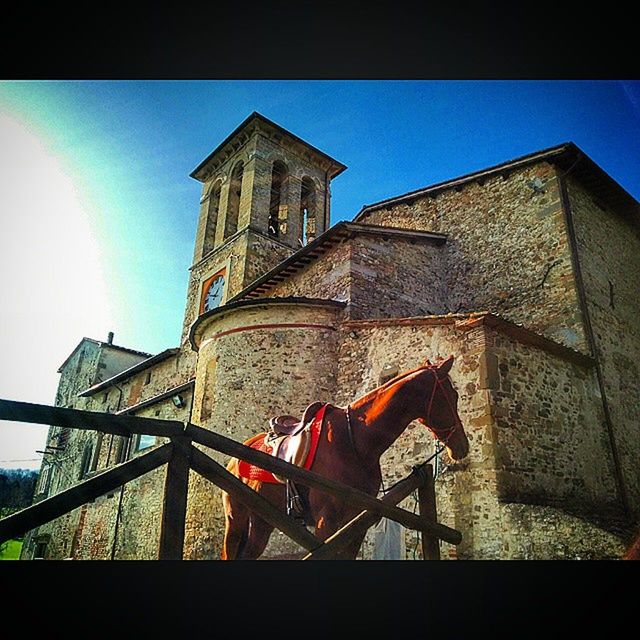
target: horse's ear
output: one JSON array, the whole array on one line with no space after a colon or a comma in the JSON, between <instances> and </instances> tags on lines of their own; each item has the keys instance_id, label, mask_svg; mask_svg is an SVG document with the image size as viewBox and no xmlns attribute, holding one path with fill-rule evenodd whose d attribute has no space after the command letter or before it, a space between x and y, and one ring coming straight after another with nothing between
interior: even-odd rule
<instances>
[{"instance_id":1,"label":"horse's ear","mask_svg":"<svg viewBox=\"0 0 640 640\"><path fill-rule=\"evenodd\" d=\"M443 362L438 363L438 374L442 376L447 375L450 371L452 367L454 360L454 356L450 355L447 359L442 361Z\"/></svg>"}]
</instances>

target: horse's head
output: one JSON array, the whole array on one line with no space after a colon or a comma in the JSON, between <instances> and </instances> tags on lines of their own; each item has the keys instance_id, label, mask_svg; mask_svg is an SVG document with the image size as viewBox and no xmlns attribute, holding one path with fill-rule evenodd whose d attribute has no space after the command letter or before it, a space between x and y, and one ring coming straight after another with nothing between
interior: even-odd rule
<instances>
[{"instance_id":1,"label":"horse's head","mask_svg":"<svg viewBox=\"0 0 640 640\"><path fill-rule=\"evenodd\" d=\"M464 458L469 452L469 443L458 413L458 395L450 379L449 374L454 361L453 355L432 365L427 359L423 366L432 384L423 414L416 419L431 431L435 437L445 445L452 459L457 460Z\"/></svg>"}]
</instances>

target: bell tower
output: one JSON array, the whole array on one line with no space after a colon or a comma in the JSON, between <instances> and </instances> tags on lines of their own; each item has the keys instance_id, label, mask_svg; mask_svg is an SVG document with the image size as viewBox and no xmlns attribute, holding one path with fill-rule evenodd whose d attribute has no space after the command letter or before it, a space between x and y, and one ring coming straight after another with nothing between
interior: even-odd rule
<instances>
[{"instance_id":1,"label":"bell tower","mask_svg":"<svg viewBox=\"0 0 640 640\"><path fill-rule=\"evenodd\" d=\"M256 279L324 232L330 225L330 181L344 170L345 166L258 113L254 112L231 133L190 175L203 185L182 337L184 344L191 323L201 314L225 303Z\"/></svg>"}]
</instances>

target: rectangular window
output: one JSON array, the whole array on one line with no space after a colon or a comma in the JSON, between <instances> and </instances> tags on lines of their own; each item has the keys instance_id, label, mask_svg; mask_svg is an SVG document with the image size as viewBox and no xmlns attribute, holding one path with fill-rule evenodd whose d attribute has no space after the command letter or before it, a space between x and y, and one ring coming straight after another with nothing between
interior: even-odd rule
<instances>
[{"instance_id":1,"label":"rectangular window","mask_svg":"<svg viewBox=\"0 0 640 640\"><path fill-rule=\"evenodd\" d=\"M99 432L98 434L96 442L91 458L88 471L91 472L96 471L98 467L104 434Z\"/></svg>"},{"instance_id":2,"label":"rectangular window","mask_svg":"<svg viewBox=\"0 0 640 640\"><path fill-rule=\"evenodd\" d=\"M126 461L128 452L129 444L129 437L124 436L122 437L118 437L116 453L116 464L122 463Z\"/></svg>"},{"instance_id":3,"label":"rectangular window","mask_svg":"<svg viewBox=\"0 0 640 640\"><path fill-rule=\"evenodd\" d=\"M39 490L38 494L45 496L48 494L51 484L52 474L52 465L43 466L40 477L40 483Z\"/></svg>"},{"instance_id":4,"label":"rectangular window","mask_svg":"<svg viewBox=\"0 0 640 640\"><path fill-rule=\"evenodd\" d=\"M42 542L37 542L35 547L34 556L34 560L44 559L46 554L47 542L46 541Z\"/></svg>"}]
</instances>

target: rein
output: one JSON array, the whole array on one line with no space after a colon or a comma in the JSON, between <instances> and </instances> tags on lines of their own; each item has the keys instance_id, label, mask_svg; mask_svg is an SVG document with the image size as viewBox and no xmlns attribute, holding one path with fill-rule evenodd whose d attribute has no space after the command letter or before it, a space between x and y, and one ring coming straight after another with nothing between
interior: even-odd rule
<instances>
[{"instance_id":1,"label":"rein","mask_svg":"<svg viewBox=\"0 0 640 640\"><path fill-rule=\"evenodd\" d=\"M347 422L347 427L349 438L350 443L353 451L356 456L356 458L360 458L359 454L356 447L354 438L353 429L350 417L350 404L345 409L346 416Z\"/></svg>"}]
</instances>

